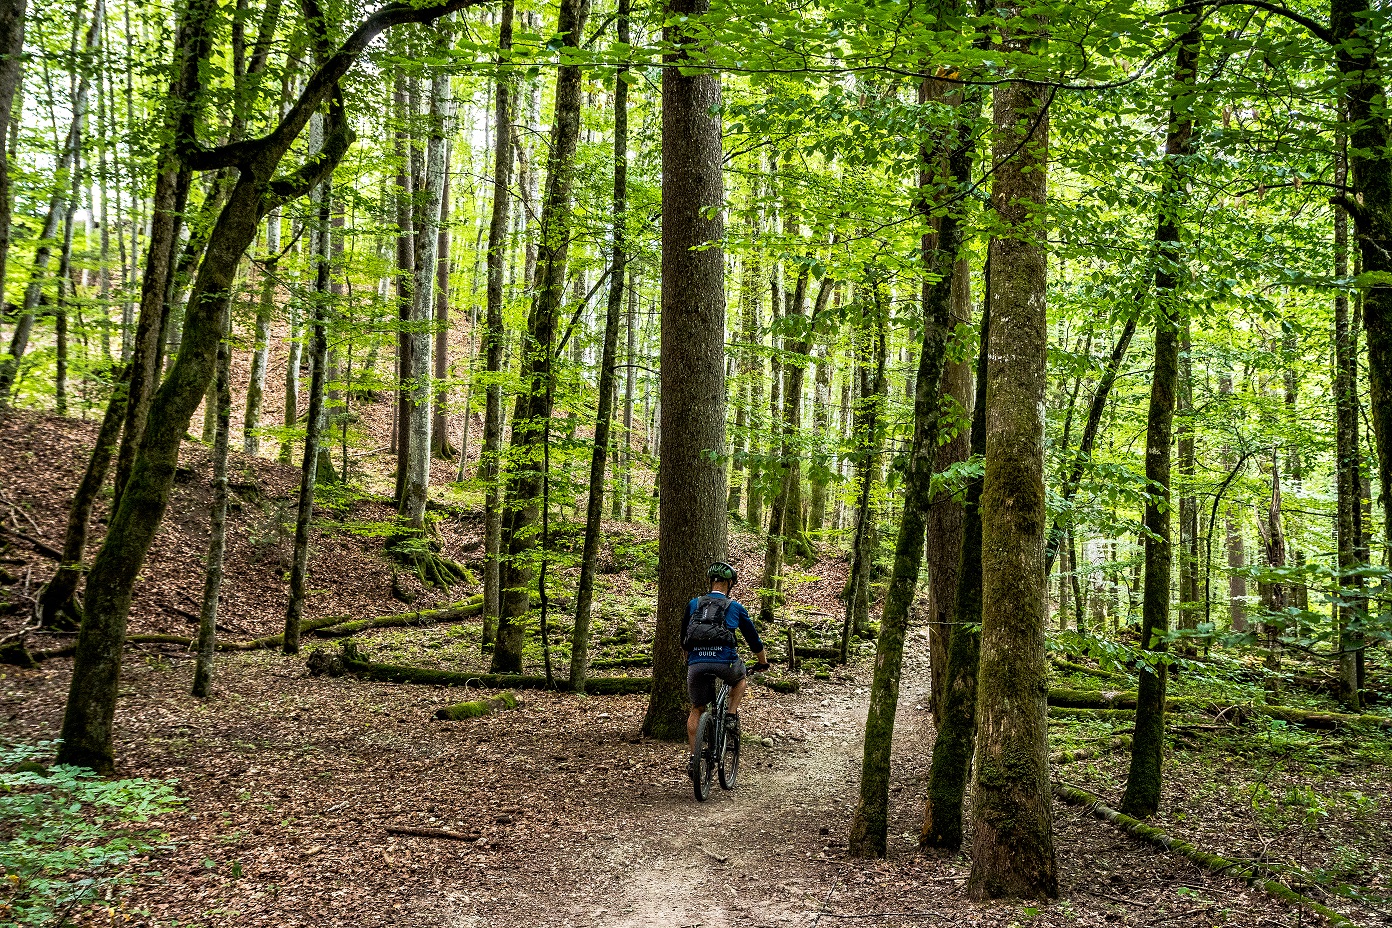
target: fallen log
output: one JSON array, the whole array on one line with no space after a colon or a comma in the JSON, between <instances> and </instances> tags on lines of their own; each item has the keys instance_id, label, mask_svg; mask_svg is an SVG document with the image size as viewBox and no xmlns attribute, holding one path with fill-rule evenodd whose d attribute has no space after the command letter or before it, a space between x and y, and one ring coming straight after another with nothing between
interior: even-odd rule
<instances>
[{"instance_id":1,"label":"fallen log","mask_svg":"<svg viewBox=\"0 0 1392 928\"><path fill-rule=\"evenodd\" d=\"M1136 697L1135 691L1106 691L1102 692L1066 689L1050 689L1048 695L1048 703L1050 707L1081 709L1136 709ZM1171 706L1175 700L1170 700Z\"/></svg>"},{"instance_id":2,"label":"fallen log","mask_svg":"<svg viewBox=\"0 0 1392 928\"><path fill-rule=\"evenodd\" d=\"M488 689L552 689L564 691L569 690L569 682L560 678L550 682L543 676L508 674L471 673L365 661L345 650L342 663L347 671L357 676L383 682L472 687ZM586 693L604 695L645 694L651 692L652 682L651 677L593 677L586 680Z\"/></svg>"},{"instance_id":3,"label":"fallen log","mask_svg":"<svg viewBox=\"0 0 1392 928\"><path fill-rule=\"evenodd\" d=\"M1060 707L1050 706L1048 710L1049 719L1088 719L1100 721L1121 720L1132 720L1135 715L1135 709L1078 708L1074 707Z\"/></svg>"},{"instance_id":4,"label":"fallen log","mask_svg":"<svg viewBox=\"0 0 1392 928\"><path fill-rule=\"evenodd\" d=\"M1324 730L1335 730L1347 727L1359 727L1364 726L1392 730L1392 718L1368 714L1348 714L1315 710L1305 710L1292 707L1261 705L1225 706L1211 702L1208 707L1210 712L1220 718L1231 718L1237 721L1244 721L1249 717L1267 717L1310 728Z\"/></svg>"},{"instance_id":5,"label":"fallen log","mask_svg":"<svg viewBox=\"0 0 1392 928\"><path fill-rule=\"evenodd\" d=\"M1065 764L1093 758L1109 753L1115 750L1131 749L1132 739L1128 733L1118 736L1102 739L1092 744L1069 750L1054 753L1049 757L1052 764Z\"/></svg>"},{"instance_id":6,"label":"fallen log","mask_svg":"<svg viewBox=\"0 0 1392 928\"><path fill-rule=\"evenodd\" d=\"M460 603L432 610L421 610L360 619L339 615L321 617L304 621L301 626L302 635L320 637L346 637L368 630L380 628L427 626L465 619L481 613L483 600L480 594ZM220 640L216 647L221 651L248 651L277 648L284 643L284 633L244 641ZM195 639L184 636L164 634L137 634L127 636L126 644L167 644L190 648L194 647ZM57 649L33 652L35 661L75 654L75 645Z\"/></svg>"},{"instance_id":7,"label":"fallen log","mask_svg":"<svg viewBox=\"0 0 1392 928\"><path fill-rule=\"evenodd\" d=\"M652 666L652 656L648 655L633 655L615 658L592 660L588 665L590 670L622 669L622 668Z\"/></svg>"},{"instance_id":8,"label":"fallen log","mask_svg":"<svg viewBox=\"0 0 1392 928\"><path fill-rule=\"evenodd\" d=\"M458 703L438 709L433 716L438 720L457 721L477 718L493 714L494 712L517 708L524 704L513 692L505 692L497 696L479 700Z\"/></svg>"},{"instance_id":9,"label":"fallen log","mask_svg":"<svg viewBox=\"0 0 1392 928\"><path fill-rule=\"evenodd\" d=\"M1173 838L1162 831L1105 805L1100 798L1084 790L1054 782L1053 794L1062 801L1085 808L1095 817L1119 828L1128 835L1166 851L1181 855L1199 866L1216 874L1236 877L1281 901L1321 916L1334 928L1359 928L1356 924L1342 915L1295 891L1278 880L1270 869L1254 863L1233 861L1199 849L1189 842Z\"/></svg>"},{"instance_id":10,"label":"fallen log","mask_svg":"<svg viewBox=\"0 0 1392 928\"><path fill-rule=\"evenodd\" d=\"M796 677L782 678L768 676L764 674L755 674L750 677L754 682L776 692L788 694L797 693L800 687L799 681Z\"/></svg>"}]
</instances>

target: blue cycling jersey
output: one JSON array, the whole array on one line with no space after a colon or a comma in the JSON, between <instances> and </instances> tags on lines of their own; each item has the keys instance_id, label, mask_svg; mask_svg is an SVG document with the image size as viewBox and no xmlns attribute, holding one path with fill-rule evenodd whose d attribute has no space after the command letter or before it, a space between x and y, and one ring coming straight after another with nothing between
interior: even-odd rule
<instances>
[{"instance_id":1,"label":"blue cycling jersey","mask_svg":"<svg viewBox=\"0 0 1392 928\"><path fill-rule=\"evenodd\" d=\"M764 646L745 607L736 600L731 599L725 615L726 624L729 629L739 631L752 651L757 654L764 650ZM738 652L736 647L732 645L699 646L688 654L688 664L729 662L738 659ZM681 631L681 639L685 641L688 624L697 609L698 598L691 599L682 620ZM707 596L725 596L717 591L711 591Z\"/></svg>"}]
</instances>

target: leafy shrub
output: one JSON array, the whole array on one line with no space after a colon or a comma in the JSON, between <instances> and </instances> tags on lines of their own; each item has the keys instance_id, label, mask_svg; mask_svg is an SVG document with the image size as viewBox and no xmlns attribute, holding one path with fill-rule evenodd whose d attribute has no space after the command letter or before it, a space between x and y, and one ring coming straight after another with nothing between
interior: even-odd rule
<instances>
[{"instance_id":1,"label":"leafy shrub","mask_svg":"<svg viewBox=\"0 0 1392 928\"><path fill-rule=\"evenodd\" d=\"M52 741L32 745L0 745L0 925L49 926L71 921L83 907L108 900L117 888L132 881L122 869L148 851L167 836L148 828L130 828L130 824L146 822L180 802L168 783L139 779L107 781L84 768L62 765L45 768L36 759L54 750Z\"/></svg>"}]
</instances>

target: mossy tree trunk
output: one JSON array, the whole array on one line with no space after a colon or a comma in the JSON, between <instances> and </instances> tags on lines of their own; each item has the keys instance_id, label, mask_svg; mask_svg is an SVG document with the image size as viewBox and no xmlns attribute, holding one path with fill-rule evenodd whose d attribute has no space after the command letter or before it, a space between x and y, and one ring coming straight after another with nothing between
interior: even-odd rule
<instances>
[{"instance_id":1,"label":"mossy tree trunk","mask_svg":"<svg viewBox=\"0 0 1392 928\"><path fill-rule=\"evenodd\" d=\"M491 665L493 673L521 673L530 588L536 575L537 528L542 520L541 499L546 477L546 451L553 408L557 327L564 291L573 220L573 191L580 126L582 68L577 64L563 64L558 68L546 187L539 223L538 265L535 292L524 339L521 385L515 408L511 440L511 464L506 483L507 508L502 528L501 604ZM557 29L566 45L578 48L590 7L589 0L562 0Z\"/></svg>"},{"instance_id":2,"label":"mossy tree trunk","mask_svg":"<svg viewBox=\"0 0 1392 928\"><path fill-rule=\"evenodd\" d=\"M940 716L948 674L947 670L963 539L964 504L948 492L935 495L928 510L925 555L929 574L928 603L930 646L930 707L936 720ZM940 414L943 418L942 431L952 437L938 445L934 471L941 472L967 459L971 450L970 436L973 419L973 391L972 372L967 360L949 361L945 366L941 388L942 398ZM969 325L971 320L970 270L966 258L961 258L953 276L952 306L954 326Z\"/></svg>"},{"instance_id":3,"label":"mossy tree trunk","mask_svg":"<svg viewBox=\"0 0 1392 928\"><path fill-rule=\"evenodd\" d=\"M1161 796L1164 737L1164 708L1168 669L1164 655L1169 624L1173 556L1170 514L1171 453L1179 376L1181 316L1177 290L1182 268L1180 217L1186 194L1185 161L1192 153L1193 106L1192 91L1199 48L1199 31L1196 23L1181 37L1176 53L1175 76L1171 86L1167 138L1156 235L1156 295L1154 365L1147 421L1146 476L1149 487L1144 516L1144 575L1141 646L1156 656L1144 662L1139 675L1137 716L1128 779L1121 806L1128 814L1143 818L1156 813Z\"/></svg>"},{"instance_id":4,"label":"mossy tree trunk","mask_svg":"<svg viewBox=\"0 0 1392 928\"><path fill-rule=\"evenodd\" d=\"M940 706L936 714L937 734L933 744L920 848L958 852L963 840L964 798L971 771L974 748L982 598L982 527L980 507L983 485L979 479L968 487L962 508L960 548L947 657ZM972 415L970 437L971 455L985 455L987 367L990 332L990 265L987 266L976 374L976 403Z\"/></svg>"},{"instance_id":5,"label":"mossy tree trunk","mask_svg":"<svg viewBox=\"0 0 1392 928\"><path fill-rule=\"evenodd\" d=\"M1350 711L1359 711L1361 704L1356 655L1363 644L1362 623L1362 579L1352 573L1359 564L1361 517L1360 495L1358 367L1356 332L1350 324L1349 301L1346 291L1338 291L1334 301L1334 383L1336 422L1336 472L1337 512L1336 533L1340 599L1336 606L1339 656L1339 700ZM1346 278L1349 272L1348 223L1346 210L1336 204L1334 208L1334 271L1336 278ZM1336 166L1336 183L1346 183L1347 168L1342 150Z\"/></svg>"},{"instance_id":6,"label":"mossy tree trunk","mask_svg":"<svg viewBox=\"0 0 1392 928\"><path fill-rule=\"evenodd\" d=\"M11 235L12 209L9 170L11 112L22 77L24 60L23 53L27 0L3 0L0 4L0 281L4 281Z\"/></svg>"},{"instance_id":7,"label":"mossy tree trunk","mask_svg":"<svg viewBox=\"0 0 1392 928\"><path fill-rule=\"evenodd\" d=\"M955 211L943 216L937 238L925 231L921 253L927 277L922 290L923 333L914 391L914 428L904 473L904 501L877 646L865 733L859 799L851 824L849 850L855 857L882 857L886 853L890 758L904 644L923 559L930 492L941 427L939 400L948 343L953 331L953 279L960 266L958 259L963 242L963 219ZM952 195L969 178L974 144L967 123L937 143L927 139L920 142L920 176L917 208L927 221L940 194ZM939 144L949 148L948 166L942 187L938 182ZM932 79L927 78L920 84L919 101L922 105L935 95Z\"/></svg>"},{"instance_id":8,"label":"mossy tree trunk","mask_svg":"<svg viewBox=\"0 0 1392 928\"><path fill-rule=\"evenodd\" d=\"M853 633L861 633L868 627L870 576L878 549L878 535L873 505L873 488L879 477L882 436L881 415L887 399L886 361L887 319L881 295L881 283L873 269L866 268L871 277L857 302L860 308L856 345L858 387L853 420L853 457L857 490L856 519L851 552L852 560L844 596L845 612L841 640L842 662L847 661L850 639Z\"/></svg>"},{"instance_id":9,"label":"mossy tree trunk","mask_svg":"<svg viewBox=\"0 0 1392 928\"><path fill-rule=\"evenodd\" d=\"M500 567L502 504L500 459L503 428L502 383L505 331L503 327L504 275L506 266L508 225L511 214L512 127L514 98L510 72L500 66L495 77L495 138L492 210L489 227L487 256L486 318L482 347L485 358L485 407L483 440L480 453L479 476L485 488L484 620L482 642L485 649L493 644L500 607ZM515 4L508 0L501 7L499 34L500 62L510 52Z\"/></svg>"},{"instance_id":10,"label":"mossy tree trunk","mask_svg":"<svg viewBox=\"0 0 1392 928\"><path fill-rule=\"evenodd\" d=\"M1047 751L1045 626L1047 619L1044 549L1046 517L1042 451L1047 349L1045 220L1049 92L1034 84L1019 81L994 88L993 208L1006 233L991 243L990 352L987 365L985 469L980 509L982 520L982 623L976 730L972 865L966 889L972 898L1053 897L1058 893ZM1039 36L1040 25L1008 5L1009 28L1002 37L1005 51L1022 51Z\"/></svg>"},{"instance_id":11,"label":"mossy tree trunk","mask_svg":"<svg viewBox=\"0 0 1392 928\"><path fill-rule=\"evenodd\" d=\"M617 74L614 101L613 243L604 333L598 384L598 402L590 471L590 485L583 545L581 571L576 593L576 617L572 635L570 682L573 690L583 693L587 672L590 618L603 512L603 492L615 398L618 331L625 292L627 199L627 67L621 66ZM618 0L617 42L624 47L629 44L629 0Z\"/></svg>"},{"instance_id":12,"label":"mossy tree trunk","mask_svg":"<svg viewBox=\"0 0 1392 928\"><path fill-rule=\"evenodd\" d=\"M226 543L226 520L228 493L227 466L231 411L230 363L231 347L229 343L231 315L229 311L224 326L224 337L218 347L215 379L216 427L212 452L213 464L209 546L205 564L205 580L200 611L195 670L191 691L193 697L204 698L210 695L214 678L214 664L217 641L216 628L220 591L224 575L224 558Z\"/></svg>"},{"instance_id":13,"label":"mossy tree trunk","mask_svg":"<svg viewBox=\"0 0 1392 928\"><path fill-rule=\"evenodd\" d=\"M723 197L719 75L709 71L684 72L679 66L688 56L683 21L709 12L709 0L667 0L665 37L672 44L662 76L661 359L659 506L659 581L652 692L642 728L647 735L676 742L686 738L685 664L680 644L681 616L690 597L706 588L706 569L711 561L727 559L726 471L718 459L724 454L726 389L724 354L726 305L723 283Z\"/></svg>"},{"instance_id":14,"label":"mossy tree trunk","mask_svg":"<svg viewBox=\"0 0 1392 928\"><path fill-rule=\"evenodd\" d=\"M130 367L127 363L119 372L100 427L96 442L74 496L66 527L62 560L53 577L39 594L38 605L41 627L51 628L60 624L65 616L80 621L80 613L75 600L76 590L81 578L91 514L111 463L124 417L129 385Z\"/></svg>"}]
</instances>

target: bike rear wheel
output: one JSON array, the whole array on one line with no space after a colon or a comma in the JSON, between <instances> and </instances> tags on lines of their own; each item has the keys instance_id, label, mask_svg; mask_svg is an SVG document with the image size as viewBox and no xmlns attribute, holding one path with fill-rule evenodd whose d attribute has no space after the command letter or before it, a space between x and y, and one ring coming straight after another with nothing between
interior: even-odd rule
<instances>
[{"instance_id":1,"label":"bike rear wheel","mask_svg":"<svg viewBox=\"0 0 1392 928\"><path fill-rule=\"evenodd\" d=\"M709 798L716 768L719 761L716 742L717 736L717 723L712 713L708 711L701 715L697 730L695 755L696 759L693 781L695 797L699 802L705 802Z\"/></svg>"}]
</instances>

